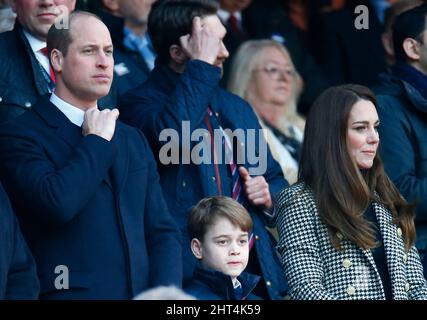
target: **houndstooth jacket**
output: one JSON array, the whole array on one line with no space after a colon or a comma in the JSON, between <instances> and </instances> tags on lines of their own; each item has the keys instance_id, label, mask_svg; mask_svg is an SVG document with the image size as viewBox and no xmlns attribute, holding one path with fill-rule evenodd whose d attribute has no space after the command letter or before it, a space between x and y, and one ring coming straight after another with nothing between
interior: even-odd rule
<instances>
[{"instance_id":1,"label":"houndstooth jacket","mask_svg":"<svg viewBox=\"0 0 427 320\"><path fill-rule=\"evenodd\" d=\"M289 294L292 299L328 299L332 300L369 299L386 299L380 277L370 250L363 250L355 244L345 239L340 233L336 234L341 241L343 250L339 251L332 246L326 225L321 220L316 207L313 192L301 182L281 191L277 198L278 218L277 226L280 238L277 248L281 255L282 263L289 286ZM417 250L413 247L409 252L405 252L402 231L397 225L393 224L391 212L376 201L374 207L383 240L392 287L393 299L399 300L414 299L427 299L427 283L423 276L423 270Z\"/></svg>"}]
</instances>

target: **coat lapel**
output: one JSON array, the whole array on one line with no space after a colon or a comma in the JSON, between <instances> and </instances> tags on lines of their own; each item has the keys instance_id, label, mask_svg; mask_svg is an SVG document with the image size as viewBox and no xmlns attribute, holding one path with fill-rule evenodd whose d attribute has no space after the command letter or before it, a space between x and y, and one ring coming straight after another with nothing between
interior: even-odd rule
<instances>
[{"instance_id":1,"label":"coat lapel","mask_svg":"<svg viewBox=\"0 0 427 320\"><path fill-rule=\"evenodd\" d=\"M387 265L390 277L392 284L393 295L395 296L395 280L406 276L400 274L402 270L399 267L399 256L403 256L403 252L401 252L401 255L397 254L400 252L399 248L404 249L402 238L396 236L397 232L397 226L393 222L391 213L382 205L374 201L374 208L377 218L383 241L384 249L386 257Z\"/></svg>"},{"instance_id":2,"label":"coat lapel","mask_svg":"<svg viewBox=\"0 0 427 320\"><path fill-rule=\"evenodd\" d=\"M75 147L80 141L82 137L81 128L71 123L67 117L54 105L49 101L50 95L45 95L40 99L38 103L34 105L33 110L42 118L46 121L47 125L55 130L58 137L62 138L70 147Z\"/></svg>"},{"instance_id":3,"label":"coat lapel","mask_svg":"<svg viewBox=\"0 0 427 320\"><path fill-rule=\"evenodd\" d=\"M75 148L80 143L83 136L82 133L82 129L71 122L55 105L51 103L49 99L51 95L44 95L39 101L33 108L33 111L39 114L39 116L45 120L48 126L52 128L55 132L56 136L60 138L71 148ZM107 177L105 177L104 180L110 188L114 188Z\"/></svg>"},{"instance_id":4,"label":"coat lapel","mask_svg":"<svg viewBox=\"0 0 427 320\"><path fill-rule=\"evenodd\" d=\"M114 162L112 167L110 169L110 174L112 181L114 193L117 195L121 192L126 180L129 162L129 152L128 141L121 130L119 130L119 123L116 124L116 129L113 141L118 149L117 155Z\"/></svg>"}]
</instances>

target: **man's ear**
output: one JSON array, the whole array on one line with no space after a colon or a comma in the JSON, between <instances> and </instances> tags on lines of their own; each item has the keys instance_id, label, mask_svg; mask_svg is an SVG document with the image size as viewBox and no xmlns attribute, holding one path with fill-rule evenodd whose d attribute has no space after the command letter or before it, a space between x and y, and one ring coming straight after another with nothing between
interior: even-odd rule
<instances>
[{"instance_id":1,"label":"man's ear","mask_svg":"<svg viewBox=\"0 0 427 320\"><path fill-rule=\"evenodd\" d=\"M102 0L102 4L109 12L115 14L113 13L118 13L119 9L120 9L119 2L118 0Z\"/></svg>"},{"instance_id":2,"label":"man's ear","mask_svg":"<svg viewBox=\"0 0 427 320\"><path fill-rule=\"evenodd\" d=\"M191 241L191 249L194 255L197 259L201 259L203 258L202 249L202 245L200 241L198 239L194 238Z\"/></svg>"},{"instance_id":3,"label":"man's ear","mask_svg":"<svg viewBox=\"0 0 427 320\"><path fill-rule=\"evenodd\" d=\"M171 45L169 49L169 53L172 61L179 65L184 65L187 60L188 57L187 56L182 48L178 45L174 44L175 45Z\"/></svg>"},{"instance_id":4,"label":"man's ear","mask_svg":"<svg viewBox=\"0 0 427 320\"><path fill-rule=\"evenodd\" d=\"M58 49L54 49L51 51L50 58L50 62L55 72L57 72L57 73L62 71L63 55Z\"/></svg>"},{"instance_id":5,"label":"man's ear","mask_svg":"<svg viewBox=\"0 0 427 320\"><path fill-rule=\"evenodd\" d=\"M403 48L408 58L412 59L410 60L418 61L420 58L420 46L417 40L416 40L412 38L406 38L403 43Z\"/></svg>"}]
</instances>

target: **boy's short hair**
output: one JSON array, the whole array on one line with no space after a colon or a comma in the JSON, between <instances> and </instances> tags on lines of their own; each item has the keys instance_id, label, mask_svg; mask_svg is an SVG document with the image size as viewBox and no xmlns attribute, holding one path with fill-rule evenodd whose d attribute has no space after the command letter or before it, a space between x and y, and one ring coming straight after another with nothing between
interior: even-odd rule
<instances>
[{"instance_id":1,"label":"boy's short hair","mask_svg":"<svg viewBox=\"0 0 427 320\"><path fill-rule=\"evenodd\" d=\"M243 232L248 232L252 229L253 223L252 219L246 209L239 203L231 198L222 196L214 196L205 198L199 201L195 206L191 208L190 214L188 218L188 231L190 240L195 238L202 241L209 227L216 223L218 218L227 218L234 226L238 226Z\"/></svg>"}]
</instances>

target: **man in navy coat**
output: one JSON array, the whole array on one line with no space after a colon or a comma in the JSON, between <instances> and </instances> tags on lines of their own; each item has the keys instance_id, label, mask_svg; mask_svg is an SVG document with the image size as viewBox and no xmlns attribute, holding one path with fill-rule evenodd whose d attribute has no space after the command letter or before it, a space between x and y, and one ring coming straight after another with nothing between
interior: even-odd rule
<instances>
[{"instance_id":1,"label":"man in navy coat","mask_svg":"<svg viewBox=\"0 0 427 320\"><path fill-rule=\"evenodd\" d=\"M250 106L240 98L219 88L223 61L229 56L222 40L226 32L216 14L218 4L214 1L187 1L166 0L154 3L149 17L148 30L158 57L154 71L145 83L130 91L120 104L122 120L143 130L160 164L159 169L162 188L169 208L179 225L183 235L184 269L184 281L191 279L196 261L189 248L190 241L186 231L188 209L206 196L221 194L235 198L236 177L230 163L224 159L215 159L215 150L208 155L214 133L231 131L234 136L225 135L222 145L219 139L213 149L221 148L224 156L228 149L233 150L233 164L239 166L241 192L238 197L245 204L254 221L253 235L254 243L250 259L248 271L262 276L262 281L255 294L267 299L280 299L287 288L278 258L266 226L274 226L275 214L273 203L274 195L287 185L279 166L273 159L265 143L256 117ZM208 146L199 160L199 149L206 141ZM260 161L250 159L251 154Z\"/></svg>"},{"instance_id":2,"label":"man in navy coat","mask_svg":"<svg viewBox=\"0 0 427 320\"><path fill-rule=\"evenodd\" d=\"M100 111L97 107L97 100L109 92L113 74L112 42L107 28L95 15L80 12L71 14L69 29L56 29L54 25L48 33L48 45L51 63L56 75L57 85L53 94L39 100L31 111L0 128L0 176L21 222L24 234L35 258L41 285L40 297L46 299L129 299L144 290L160 285L181 285L181 260L180 235L163 199L154 158L142 133L116 121L118 114L117 109Z\"/></svg>"},{"instance_id":3,"label":"man in navy coat","mask_svg":"<svg viewBox=\"0 0 427 320\"><path fill-rule=\"evenodd\" d=\"M74 11L76 0L13 0L11 5L17 16L14 30L0 34L0 122L5 122L18 116L31 108L40 96L51 92L55 84L52 78L49 66L49 60L46 55L46 41L48 30L54 22L66 26L66 20L63 14ZM112 89L109 94L101 99L98 104L103 107L109 107L116 103L116 90Z\"/></svg>"},{"instance_id":4,"label":"man in navy coat","mask_svg":"<svg viewBox=\"0 0 427 320\"><path fill-rule=\"evenodd\" d=\"M0 300L6 299L8 300L37 299L39 291L39 283L36 272L36 268L34 260L21 233L19 225L10 205L8 197L0 184L0 277Z\"/></svg>"}]
</instances>

